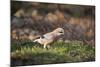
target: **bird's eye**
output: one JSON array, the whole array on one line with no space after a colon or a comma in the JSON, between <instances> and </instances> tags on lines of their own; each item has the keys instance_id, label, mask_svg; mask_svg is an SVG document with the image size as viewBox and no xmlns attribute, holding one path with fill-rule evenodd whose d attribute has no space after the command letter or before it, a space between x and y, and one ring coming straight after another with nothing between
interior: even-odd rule
<instances>
[{"instance_id":1,"label":"bird's eye","mask_svg":"<svg viewBox=\"0 0 100 67\"><path fill-rule=\"evenodd\" d=\"M61 30L59 33L63 33Z\"/></svg>"}]
</instances>

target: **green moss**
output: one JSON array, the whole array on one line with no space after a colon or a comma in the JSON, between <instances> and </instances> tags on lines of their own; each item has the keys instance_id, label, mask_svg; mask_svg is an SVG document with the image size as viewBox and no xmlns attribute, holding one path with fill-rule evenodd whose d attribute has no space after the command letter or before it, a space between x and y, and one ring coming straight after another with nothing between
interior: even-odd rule
<instances>
[{"instance_id":1,"label":"green moss","mask_svg":"<svg viewBox=\"0 0 100 67\"><path fill-rule=\"evenodd\" d=\"M15 64L14 62L18 62L18 60L22 61L23 62L19 65L24 65L33 64L33 65L38 64L49 64L54 63L52 64L57 63L62 63L67 62L65 63L74 62L79 62L90 61L94 61L95 59L95 50L94 46L89 45L85 45L75 42L66 43L62 42L54 42L56 43L52 44L50 49L45 49L41 47L43 46L36 46L39 44L34 44L34 42L32 46L32 44L27 44L23 46L20 47L20 49L16 49L14 50L13 48L17 47L16 46L15 44L15 47L13 43L12 45L14 46L12 46L13 51L11 53L11 58L13 62L12 65L17 65L19 64ZM16 60L13 59L18 59ZM26 61L23 61L24 60Z\"/></svg>"}]
</instances>

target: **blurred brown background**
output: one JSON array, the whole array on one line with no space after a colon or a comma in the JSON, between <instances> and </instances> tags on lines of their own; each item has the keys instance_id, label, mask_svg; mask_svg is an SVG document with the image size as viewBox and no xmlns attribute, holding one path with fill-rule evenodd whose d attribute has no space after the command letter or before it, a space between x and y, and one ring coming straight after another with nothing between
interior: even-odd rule
<instances>
[{"instance_id":1,"label":"blurred brown background","mask_svg":"<svg viewBox=\"0 0 100 67\"><path fill-rule=\"evenodd\" d=\"M12 42L16 41L17 40L33 40L39 36L40 35L42 35L55 29L55 28L60 27L64 28L65 32L65 36L64 34L63 39L64 41L69 40L73 40L84 41L82 42L92 45L96 44L95 43L95 6L89 6L83 5L85 6L80 5L64 4L43 3L31 2L12 1L11 4L11 38Z\"/></svg>"}]
</instances>

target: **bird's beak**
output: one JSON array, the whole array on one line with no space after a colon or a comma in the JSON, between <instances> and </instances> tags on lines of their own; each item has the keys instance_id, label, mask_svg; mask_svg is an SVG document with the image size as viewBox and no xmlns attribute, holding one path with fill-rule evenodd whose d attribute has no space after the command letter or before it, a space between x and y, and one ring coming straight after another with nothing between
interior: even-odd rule
<instances>
[{"instance_id":1,"label":"bird's beak","mask_svg":"<svg viewBox=\"0 0 100 67\"><path fill-rule=\"evenodd\" d=\"M64 31L63 30L62 35L64 35Z\"/></svg>"}]
</instances>

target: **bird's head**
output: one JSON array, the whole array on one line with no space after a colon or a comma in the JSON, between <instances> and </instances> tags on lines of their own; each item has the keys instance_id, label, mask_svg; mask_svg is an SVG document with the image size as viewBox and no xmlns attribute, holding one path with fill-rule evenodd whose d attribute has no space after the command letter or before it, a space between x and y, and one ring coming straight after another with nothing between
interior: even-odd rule
<instances>
[{"instance_id":1,"label":"bird's head","mask_svg":"<svg viewBox=\"0 0 100 67\"><path fill-rule=\"evenodd\" d=\"M59 27L60 28L55 29L54 31L58 37L59 36L64 35L64 29Z\"/></svg>"}]
</instances>

